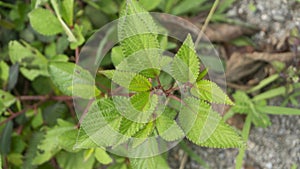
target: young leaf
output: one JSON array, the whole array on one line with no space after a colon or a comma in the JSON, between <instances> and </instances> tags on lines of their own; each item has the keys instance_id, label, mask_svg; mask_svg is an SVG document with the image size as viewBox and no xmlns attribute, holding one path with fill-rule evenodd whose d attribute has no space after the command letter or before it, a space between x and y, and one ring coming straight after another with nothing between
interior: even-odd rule
<instances>
[{"instance_id":1,"label":"young leaf","mask_svg":"<svg viewBox=\"0 0 300 169\"><path fill-rule=\"evenodd\" d=\"M158 96L156 95L152 95L151 97L147 98L143 98L143 95L137 95L137 96L130 99L126 97L117 96L113 97L114 103L118 111L122 113L122 115L131 120L142 123L146 123L152 120L152 116L154 115L158 116L162 113L164 105L158 104ZM137 102L134 102L130 100L132 99L136 99L138 98L142 99ZM149 106L147 102L151 103Z\"/></svg>"},{"instance_id":2,"label":"young leaf","mask_svg":"<svg viewBox=\"0 0 300 169\"><path fill-rule=\"evenodd\" d=\"M191 90L191 94L199 98L207 101L213 103L218 103L223 104L234 105L234 104L230 99L222 90L218 85L213 82L206 80L201 80L196 83L196 84Z\"/></svg>"},{"instance_id":3,"label":"young leaf","mask_svg":"<svg viewBox=\"0 0 300 169\"><path fill-rule=\"evenodd\" d=\"M190 34L189 34L181 47L175 56L173 61L171 70L173 75L175 79L176 80L183 83L188 82L195 83L198 76L200 67L199 64L199 60L197 56L192 38Z\"/></svg>"},{"instance_id":4,"label":"young leaf","mask_svg":"<svg viewBox=\"0 0 300 169\"><path fill-rule=\"evenodd\" d=\"M20 70L23 75L27 78L32 81L33 80L37 77L40 76L49 76L47 69L47 59L36 49L32 47L27 43L21 40L22 44L17 41L11 41L9 44L9 54L10 58L13 63L13 64L18 63L20 64Z\"/></svg>"},{"instance_id":5,"label":"young leaf","mask_svg":"<svg viewBox=\"0 0 300 169\"><path fill-rule=\"evenodd\" d=\"M135 73L130 72L126 72L114 70L106 70L104 71L100 71L101 74L103 74L117 84L128 89L132 91L146 91L150 90L152 86L151 84L146 77L143 76Z\"/></svg>"},{"instance_id":6,"label":"young leaf","mask_svg":"<svg viewBox=\"0 0 300 169\"><path fill-rule=\"evenodd\" d=\"M2 90L0 90L0 96L1 100L0 105L0 116L2 113L3 112L13 104L15 103L16 99L14 96L9 93Z\"/></svg>"},{"instance_id":7,"label":"young leaf","mask_svg":"<svg viewBox=\"0 0 300 169\"><path fill-rule=\"evenodd\" d=\"M112 158L110 157L104 149L100 148L96 148L95 151L95 157L99 163L106 165L113 162Z\"/></svg>"},{"instance_id":8,"label":"young leaf","mask_svg":"<svg viewBox=\"0 0 300 169\"><path fill-rule=\"evenodd\" d=\"M160 47L157 37L158 31L156 26L151 16L147 11L142 8L136 0L126 1L126 5L122 10L120 14L118 25L118 36L124 56L127 57L131 56L133 54L135 59L139 59L139 56L143 56L141 62L144 66L145 69L154 68L154 66L158 66L159 61L158 59L161 54L162 53L157 50L161 48ZM160 71L151 69L144 72L140 73L147 77L154 77L158 75ZM142 54L140 53L138 57L135 53L139 51L145 52ZM134 67L135 67L140 65L136 63ZM145 57L148 62L145 62ZM155 49L153 50L146 50L148 49Z\"/></svg>"},{"instance_id":9,"label":"young leaf","mask_svg":"<svg viewBox=\"0 0 300 169\"><path fill-rule=\"evenodd\" d=\"M168 169L170 168L167 163L165 159L161 156L153 156L155 157L142 158L138 158L130 159L131 164L130 162L132 168L141 169Z\"/></svg>"},{"instance_id":10,"label":"young leaf","mask_svg":"<svg viewBox=\"0 0 300 169\"><path fill-rule=\"evenodd\" d=\"M78 66L73 63L65 62L51 62L49 65L49 71L51 79L56 86L58 87L60 91L66 95L71 96L76 96L84 98L93 98L94 96L99 94L100 92L96 87L94 84L94 79L90 73L82 68Z\"/></svg>"},{"instance_id":11,"label":"young leaf","mask_svg":"<svg viewBox=\"0 0 300 169\"><path fill-rule=\"evenodd\" d=\"M211 109L210 105L202 101L192 98L187 98L183 100L186 106L184 106L180 112L179 117L179 121L185 132L187 132L187 138L196 144L202 146L216 148L235 148L244 146L244 142L234 129L223 121L220 115L216 112Z\"/></svg>"},{"instance_id":12,"label":"young leaf","mask_svg":"<svg viewBox=\"0 0 300 169\"><path fill-rule=\"evenodd\" d=\"M36 8L30 12L28 16L29 16L30 23L34 30L41 34L51 36L49 35L54 35L63 32L63 29L58 19L48 10L41 8Z\"/></svg>"},{"instance_id":13,"label":"young leaf","mask_svg":"<svg viewBox=\"0 0 300 169\"><path fill-rule=\"evenodd\" d=\"M122 48L119 46L115 46L117 47L112 48L111 55L111 59L115 67L117 67L122 61L125 57L124 56L122 52Z\"/></svg>"},{"instance_id":14,"label":"young leaf","mask_svg":"<svg viewBox=\"0 0 300 169\"><path fill-rule=\"evenodd\" d=\"M184 137L184 133L180 127L178 125L176 121L163 114L156 120L156 127L160 136L165 140L168 141L174 141L180 139Z\"/></svg>"},{"instance_id":15,"label":"young leaf","mask_svg":"<svg viewBox=\"0 0 300 169\"><path fill-rule=\"evenodd\" d=\"M6 62L2 61L0 61L0 82L1 82L0 84L5 85L7 84L9 76L9 67Z\"/></svg>"},{"instance_id":16,"label":"young leaf","mask_svg":"<svg viewBox=\"0 0 300 169\"><path fill-rule=\"evenodd\" d=\"M74 0L63 0L62 5L62 17L66 22L68 25L69 26L73 26L73 16L74 4Z\"/></svg>"}]
</instances>

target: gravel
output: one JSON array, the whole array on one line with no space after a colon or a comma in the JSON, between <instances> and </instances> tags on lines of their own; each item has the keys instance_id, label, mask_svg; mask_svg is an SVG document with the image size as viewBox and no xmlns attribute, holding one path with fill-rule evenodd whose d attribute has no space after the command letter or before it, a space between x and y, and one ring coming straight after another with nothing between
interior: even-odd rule
<instances>
[{"instance_id":1,"label":"gravel","mask_svg":"<svg viewBox=\"0 0 300 169\"><path fill-rule=\"evenodd\" d=\"M266 128L256 128L252 127L248 142L248 147L246 152L246 156L244 160L244 168L251 169L280 169L291 168L291 166L295 164L300 168L300 116L269 115L273 125ZM259 50L274 52L284 50L282 43L289 35L290 30L295 27L300 27L300 3L296 3L296 0L238 0L234 6L226 13L232 18L239 19L258 28L259 31L252 37L253 40L259 47L266 47ZM208 164L211 169L230 169L235 167L235 158L238 153L238 149L212 149L199 147L189 143L191 149ZM182 158L183 151L177 146L171 150L169 161L171 168L179 168ZM184 169L200 169L205 168L189 158L185 165ZM275 99L269 102L269 105L281 105L281 99ZM274 48L267 50L267 46L273 46Z\"/></svg>"},{"instance_id":2,"label":"gravel","mask_svg":"<svg viewBox=\"0 0 300 169\"><path fill-rule=\"evenodd\" d=\"M259 29L258 33L254 35L253 39L255 43L262 47L261 51L262 50L269 50L263 47L270 46L275 46L275 50L279 51L283 49L283 42L289 35L290 30L295 27L300 27L300 3L295 0L239 0L232 9L228 11L228 16L233 18L242 20L242 21L252 25Z\"/></svg>"}]
</instances>

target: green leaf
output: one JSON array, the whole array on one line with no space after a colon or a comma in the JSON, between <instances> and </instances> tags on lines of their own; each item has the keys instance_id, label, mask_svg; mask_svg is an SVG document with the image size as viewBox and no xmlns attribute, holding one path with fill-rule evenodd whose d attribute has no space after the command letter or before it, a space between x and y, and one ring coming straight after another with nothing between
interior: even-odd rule
<instances>
[{"instance_id":1,"label":"green leaf","mask_svg":"<svg viewBox=\"0 0 300 169\"><path fill-rule=\"evenodd\" d=\"M41 8L37 8L33 10L28 14L30 22L30 23L34 30L41 34L46 35L54 35L63 32L63 29L58 19L48 10Z\"/></svg>"},{"instance_id":2,"label":"green leaf","mask_svg":"<svg viewBox=\"0 0 300 169\"><path fill-rule=\"evenodd\" d=\"M125 6L121 12L118 25L118 31L119 39L121 42L121 46L125 56L129 56L134 53L140 50L149 49L159 49L159 43L157 39L157 32L158 34L157 28L151 16L147 11L142 8L136 0L127 1Z\"/></svg>"},{"instance_id":3,"label":"green leaf","mask_svg":"<svg viewBox=\"0 0 300 169\"><path fill-rule=\"evenodd\" d=\"M72 153L64 152L63 151L58 154L56 160L57 158L58 165L59 163L60 168L67 169L91 169L93 168L94 160L95 162L94 158L89 158L86 160L84 160L84 151L79 152L75 153Z\"/></svg>"},{"instance_id":4,"label":"green leaf","mask_svg":"<svg viewBox=\"0 0 300 169\"><path fill-rule=\"evenodd\" d=\"M104 71L100 71L101 74L103 74L117 84L130 90L135 91L146 91L150 90L152 86L151 84L146 77L143 76L135 73L130 72L126 72L114 70L106 70Z\"/></svg>"},{"instance_id":5,"label":"green leaf","mask_svg":"<svg viewBox=\"0 0 300 169\"><path fill-rule=\"evenodd\" d=\"M59 124L53 128L49 129L48 130L46 133L44 138L38 146L38 149L41 151L38 151L36 156L32 162L32 164L37 165L39 165L44 163L47 161L61 149L60 145L59 144L59 136L64 134L74 129L74 125L71 123L59 119L57 122Z\"/></svg>"},{"instance_id":6,"label":"green leaf","mask_svg":"<svg viewBox=\"0 0 300 169\"><path fill-rule=\"evenodd\" d=\"M241 113L245 113L249 115L251 114L252 116L253 122L255 126L260 127L264 127L264 128L272 124L268 116L257 109L257 106L262 106L258 104L254 104L245 92L239 91L235 91L237 92L233 95L234 99L235 97L236 103L232 108L233 111L236 112ZM265 103L261 102L259 102L263 104Z\"/></svg>"},{"instance_id":7,"label":"green leaf","mask_svg":"<svg viewBox=\"0 0 300 169\"><path fill-rule=\"evenodd\" d=\"M99 99L101 100L94 101L89 108L88 112L85 116L81 124L81 127L90 138L93 142L100 146L111 146L115 145L118 140L119 142L120 136L118 131L121 123L122 117L118 111L116 109L112 100L108 99ZM78 145L78 140L77 143Z\"/></svg>"},{"instance_id":8,"label":"green leaf","mask_svg":"<svg viewBox=\"0 0 300 169\"><path fill-rule=\"evenodd\" d=\"M256 108L260 111L264 113L276 115L300 115L300 111L299 109L291 108L276 106L256 106Z\"/></svg>"},{"instance_id":9,"label":"green leaf","mask_svg":"<svg viewBox=\"0 0 300 169\"><path fill-rule=\"evenodd\" d=\"M206 3L206 0L184 0L182 1L172 9L171 13L175 15L178 15L189 12L192 9L196 7L200 7L205 1Z\"/></svg>"},{"instance_id":10,"label":"green leaf","mask_svg":"<svg viewBox=\"0 0 300 169\"><path fill-rule=\"evenodd\" d=\"M251 106L252 102L251 100L245 92L240 91L236 91L233 95L233 97L235 101L236 104L231 108L234 112L243 113L247 113L245 114L251 113L250 104Z\"/></svg>"},{"instance_id":11,"label":"green leaf","mask_svg":"<svg viewBox=\"0 0 300 169\"><path fill-rule=\"evenodd\" d=\"M250 93L261 89L274 81L280 77L279 74L275 74L263 80L256 86L247 91L247 93Z\"/></svg>"},{"instance_id":12,"label":"green leaf","mask_svg":"<svg viewBox=\"0 0 300 169\"><path fill-rule=\"evenodd\" d=\"M141 169L168 169L170 168L167 163L165 159L161 156L153 156L155 157L143 158L138 158L130 159L130 164L132 168Z\"/></svg>"},{"instance_id":13,"label":"green leaf","mask_svg":"<svg viewBox=\"0 0 300 169\"><path fill-rule=\"evenodd\" d=\"M24 169L32 169L36 168L32 165L32 162L36 155L36 153L38 150L38 145L43 138L43 133L41 132L37 132L32 135L30 140L29 145L26 152L24 161L23 166Z\"/></svg>"},{"instance_id":14,"label":"green leaf","mask_svg":"<svg viewBox=\"0 0 300 169\"><path fill-rule=\"evenodd\" d=\"M74 4L74 0L63 0L62 3L62 17L66 22L68 25L69 26L73 26L73 16Z\"/></svg>"},{"instance_id":15,"label":"green leaf","mask_svg":"<svg viewBox=\"0 0 300 169\"><path fill-rule=\"evenodd\" d=\"M8 162L16 166L20 167L23 163L22 158L23 160L23 156L20 154L16 153L12 153L8 155L7 154L7 158Z\"/></svg>"},{"instance_id":16,"label":"green leaf","mask_svg":"<svg viewBox=\"0 0 300 169\"><path fill-rule=\"evenodd\" d=\"M0 115L8 108L13 104L16 102L16 98L12 95L9 93L2 90L0 90L0 101L1 99L0 106Z\"/></svg>"},{"instance_id":17,"label":"green leaf","mask_svg":"<svg viewBox=\"0 0 300 169\"><path fill-rule=\"evenodd\" d=\"M159 99L157 95L153 95L149 98L145 98L143 94L141 95L137 95L137 96L130 99L126 97L117 96L113 97L114 103L116 107L119 112L122 112L122 115L131 120L142 123L146 123L152 120L153 116L159 116L163 111L164 105L162 104L158 104ZM137 99L139 98L141 99L135 102L131 101L133 99Z\"/></svg>"},{"instance_id":18,"label":"green leaf","mask_svg":"<svg viewBox=\"0 0 300 169\"><path fill-rule=\"evenodd\" d=\"M74 28L73 32L74 30L74 35L77 40L73 42L71 42L70 47L71 49L75 50L78 46L82 45L85 41L85 39L82 33L82 27L81 27L76 24L75 24Z\"/></svg>"},{"instance_id":19,"label":"green leaf","mask_svg":"<svg viewBox=\"0 0 300 169\"><path fill-rule=\"evenodd\" d=\"M2 131L0 139L0 152L2 155L6 155L10 152L11 144L11 137L13 130L13 125L12 121L8 121L5 126L3 130Z\"/></svg>"},{"instance_id":20,"label":"green leaf","mask_svg":"<svg viewBox=\"0 0 300 169\"><path fill-rule=\"evenodd\" d=\"M116 68L117 66L118 65L119 65L125 57L124 56L122 52L122 48L119 46L112 48L111 57L113 63Z\"/></svg>"},{"instance_id":21,"label":"green leaf","mask_svg":"<svg viewBox=\"0 0 300 169\"><path fill-rule=\"evenodd\" d=\"M176 121L163 114L156 120L156 127L160 136L165 140L168 141L173 141L178 140L184 137L184 133L182 130L178 125Z\"/></svg>"},{"instance_id":22,"label":"green leaf","mask_svg":"<svg viewBox=\"0 0 300 169\"><path fill-rule=\"evenodd\" d=\"M71 130L59 136L58 140L59 144L60 147L65 150L69 152L78 152L78 149L74 149L74 145L76 144L77 134L78 136L78 130L76 129L72 129L74 130Z\"/></svg>"},{"instance_id":23,"label":"green leaf","mask_svg":"<svg viewBox=\"0 0 300 169\"><path fill-rule=\"evenodd\" d=\"M116 69L120 71L124 71L138 73L144 76L150 78L148 77L153 78L159 75L161 69L164 63L162 60L163 57L159 55L160 51L157 49L144 49L136 52L122 60L122 62L118 65Z\"/></svg>"},{"instance_id":24,"label":"green leaf","mask_svg":"<svg viewBox=\"0 0 300 169\"><path fill-rule=\"evenodd\" d=\"M11 60L13 64L18 63L20 64L20 70L23 75L27 78L32 81L33 80L37 77L42 75L43 76L49 76L47 69L47 59L36 49L32 47L27 43L23 41L22 40L20 44L18 41L11 41L9 44L9 55Z\"/></svg>"},{"instance_id":25,"label":"green leaf","mask_svg":"<svg viewBox=\"0 0 300 169\"><path fill-rule=\"evenodd\" d=\"M0 61L0 81L3 86L7 84L9 76L9 67L6 62L2 61Z\"/></svg>"},{"instance_id":26,"label":"green leaf","mask_svg":"<svg viewBox=\"0 0 300 169\"><path fill-rule=\"evenodd\" d=\"M19 63L16 63L12 65L9 70L9 75L8 86L8 90L12 90L15 86L17 84L19 73Z\"/></svg>"},{"instance_id":27,"label":"green leaf","mask_svg":"<svg viewBox=\"0 0 300 169\"><path fill-rule=\"evenodd\" d=\"M223 104L234 105L234 104L230 99L217 84L208 80L201 80L196 83L196 84L197 85L192 88L191 89L191 94L199 98L207 101L213 103L218 103Z\"/></svg>"},{"instance_id":28,"label":"green leaf","mask_svg":"<svg viewBox=\"0 0 300 169\"><path fill-rule=\"evenodd\" d=\"M198 77L200 66L199 60L197 56L192 38L190 34L189 34L177 53L174 58L172 65L172 74L176 80L183 83L188 82L194 83Z\"/></svg>"},{"instance_id":29,"label":"green leaf","mask_svg":"<svg viewBox=\"0 0 300 169\"><path fill-rule=\"evenodd\" d=\"M187 138L196 144L202 146L216 148L232 148L243 147L245 143L233 128L223 121L220 115L216 112L212 110L210 105L202 101L190 97L183 100L185 104L179 114L179 120L182 127L187 134Z\"/></svg>"},{"instance_id":30,"label":"green leaf","mask_svg":"<svg viewBox=\"0 0 300 169\"><path fill-rule=\"evenodd\" d=\"M155 127L153 122L148 122L150 123L147 123L145 127L139 131L132 137L136 138L134 139L132 144L132 148L135 148L140 145L146 140L149 135L153 133Z\"/></svg>"},{"instance_id":31,"label":"green leaf","mask_svg":"<svg viewBox=\"0 0 300 169\"><path fill-rule=\"evenodd\" d=\"M72 147L75 149L84 149L95 148L99 147L85 132L82 128L81 126L78 132L76 140L76 144Z\"/></svg>"},{"instance_id":32,"label":"green leaf","mask_svg":"<svg viewBox=\"0 0 300 169\"><path fill-rule=\"evenodd\" d=\"M160 3L162 0L155 0L151 1L147 0L140 0L139 3L148 11L155 9Z\"/></svg>"},{"instance_id":33,"label":"green leaf","mask_svg":"<svg viewBox=\"0 0 300 169\"><path fill-rule=\"evenodd\" d=\"M52 80L54 84L58 87L60 91L66 95L71 96L76 96L84 98L93 98L94 96L99 94L100 92L96 87L94 83L94 79L90 73L89 71L85 70L77 65L73 63L65 62L51 62L49 65L49 73Z\"/></svg>"},{"instance_id":34,"label":"green leaf","mask_svg":"<svg viewBox=\"0 0 300 169\"><path fill-rule=\"evenodd\" d=\"M113 162L112 158L110 157L104 149L100 148L96 148L95 151L95 157L98 162L105 165L109 164Z\"/></svg>"}]
</instances>

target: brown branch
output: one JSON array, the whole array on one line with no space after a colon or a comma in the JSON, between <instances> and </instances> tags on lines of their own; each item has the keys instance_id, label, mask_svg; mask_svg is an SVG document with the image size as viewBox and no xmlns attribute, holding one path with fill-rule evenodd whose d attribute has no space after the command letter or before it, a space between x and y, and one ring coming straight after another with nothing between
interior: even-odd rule
<instances>
[{"instance_id":1,"label":"brown branch","mask_svg":"<svg viewBox=\"0 0 300 169\"><path fill-rule=\"evenodd\" d=\"M34 109L36 107L40 105L46 101L46 99L45 99L43 100L42 100L39 102L26 108L25 108L22 110L18 112L13 114L9 117L1 122L0 121L0 126L8 122L9 121L13 120L15 118L24 113L30 109Z\"/></svg>"},{"instance_id":2,"label":"brown branch","mask_svg":"<svg viewBox=\"0 0 300 169\"><path fill-rule=\"evenodd\" d=\"M64 101L70 100L74 99L70 96L53 96L43 95L41 96L19 96L18 99L23 101L26 100L45 100L50 99L48 100Z\"/></svg>"}]
</instances>

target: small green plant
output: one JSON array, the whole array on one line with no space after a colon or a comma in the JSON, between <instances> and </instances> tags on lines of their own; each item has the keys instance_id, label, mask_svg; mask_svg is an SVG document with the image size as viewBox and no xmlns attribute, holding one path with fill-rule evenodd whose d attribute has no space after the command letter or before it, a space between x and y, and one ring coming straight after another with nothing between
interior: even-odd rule
<instances>
[{"instance_id":1,"label":"small green plant","mask_svg":"<svg viewBox=\"0 0 300 169\"><path fill-rule=\"evenodd\" d=\"M231 117L235 114L238 113L242 114L246 114L246 119L242 131L242 135L243 139L247 140L249 135L252 123L256 127L261 127L265 128L272 124L269 118L268 114L277 115L300 115L300 109L289 108L281 106L267 106L267 99L269 99L280 96L284 96L287 94L288 88L292 88L292 90L298 90L300 87L299 83L295 83L291 86L287 87L283 86L271 89L265 92L261 93L257 95L252 98L250 98L246 92L242 91L236 91L233 95L235 101L235 105L231 107L231 108L224 117L225 121L226 120ZM265 79L260 83L256 86L249 90L248 93L254 92L268 85L274 81L279 78L279 74L275 74ZM246 147L241 148L236 160L236 168L242 168L244 155L246 150Z\"/></svg>"}]
</instances>

